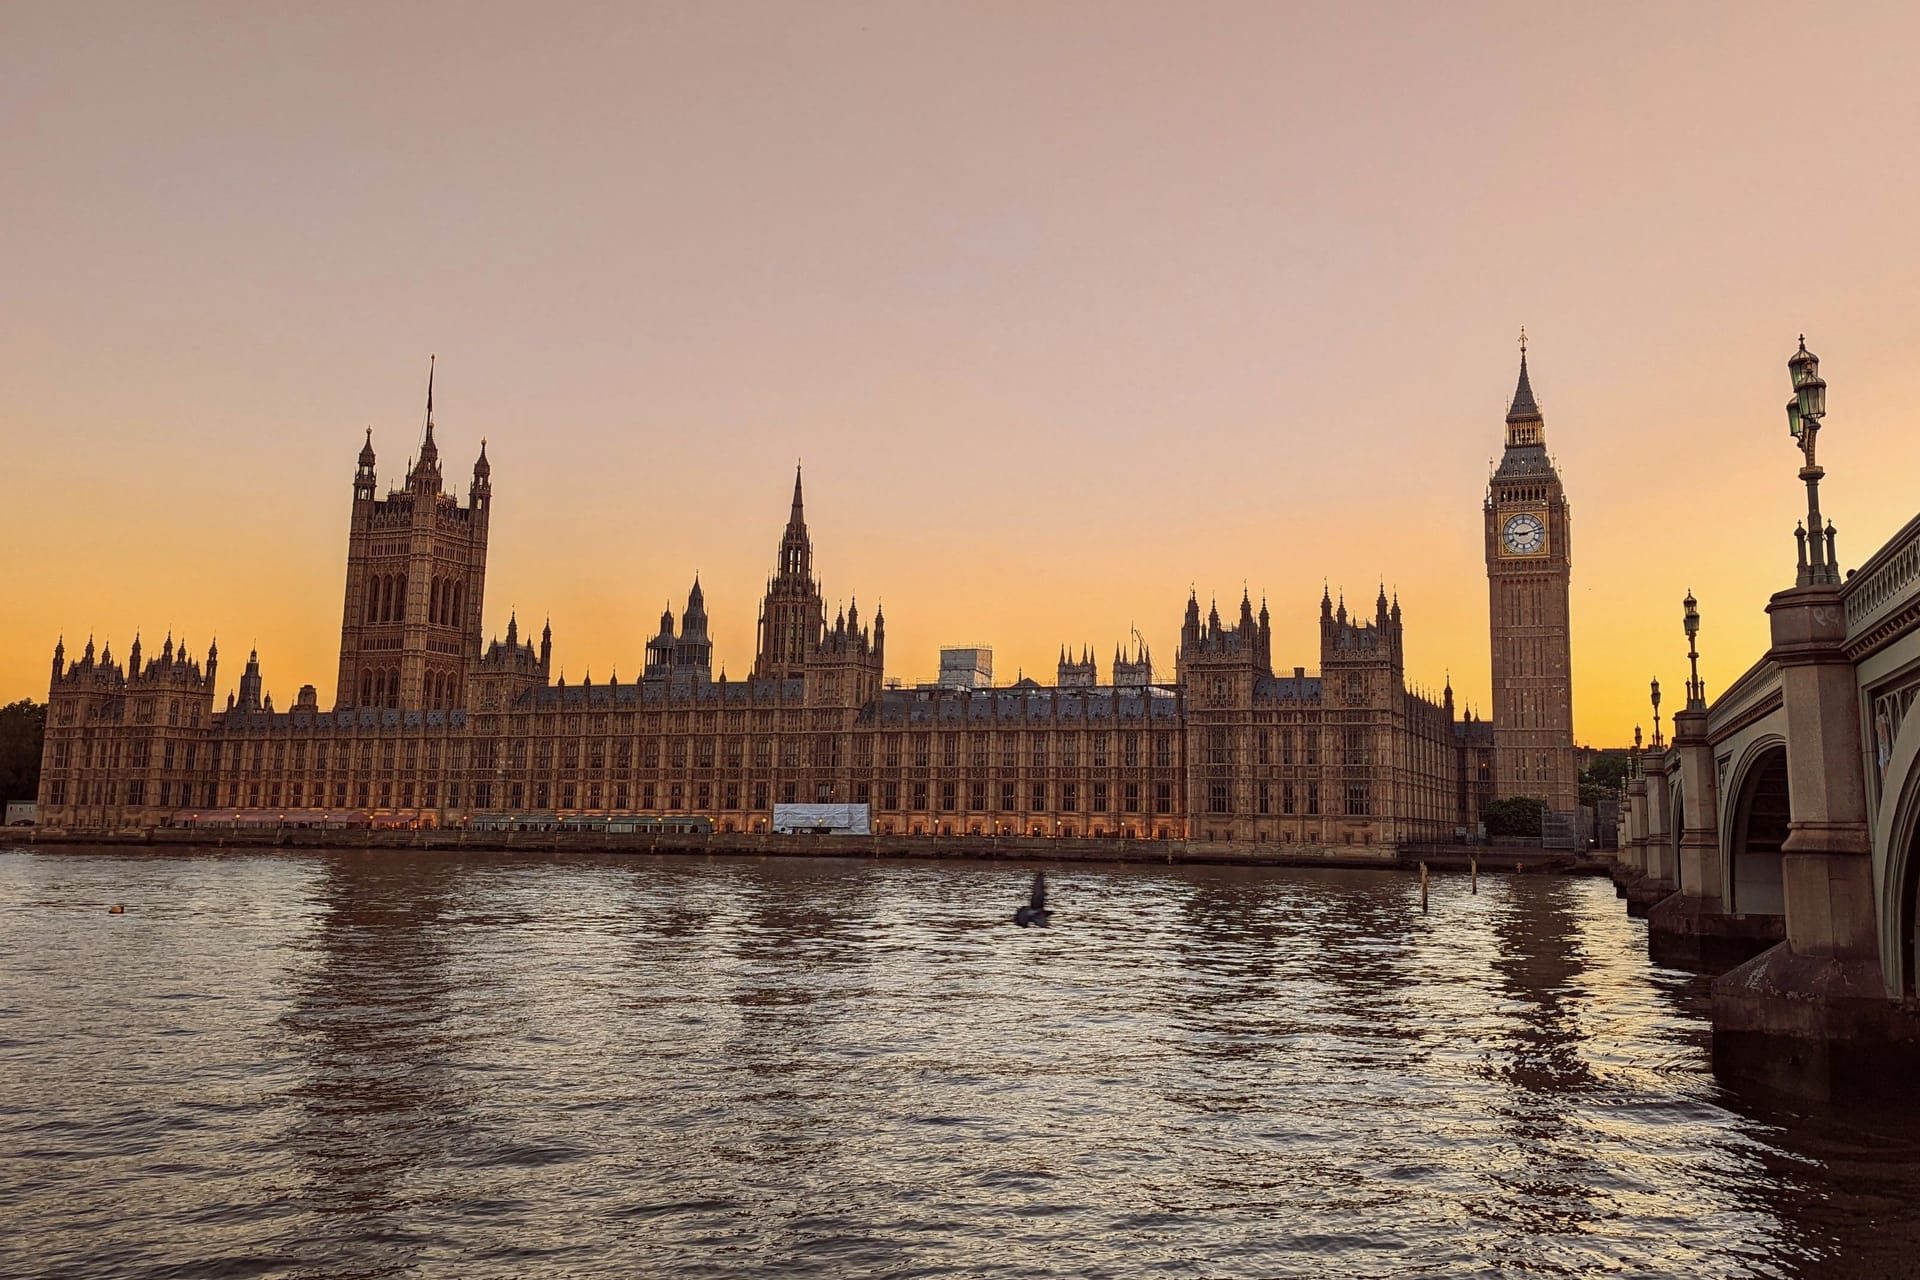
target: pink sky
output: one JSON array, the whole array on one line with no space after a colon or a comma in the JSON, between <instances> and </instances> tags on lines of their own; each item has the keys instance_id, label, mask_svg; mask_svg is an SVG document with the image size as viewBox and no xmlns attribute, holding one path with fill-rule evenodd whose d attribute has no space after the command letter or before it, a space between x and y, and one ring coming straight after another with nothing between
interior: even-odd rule
<instances>
[{"instance_id":1,"label":"pink sky","mask_svg":"<svg viewBox=\"0 0 1920 1280\"><path fill-rule=\"evenodd\" d=\"M1804 330L1831 385L1823 498L1851 567L1914 514L1920 326L1920 98L1912 79L1920 10L1908 5L1026 5L217 6L13 4L0 9L0 414L8 571L0 595L0 700L43 696L53 639L221 638L229 684L255 641L279 704L310 681L331 701L353 457L371 424L384 483L397 480L417 442L428 353L438 352L437 436L456 476L487 436L496 489L486 626L551 617L568 677L636 674L660 609L703 575L719 660L737 677L751 666L754 612L784 521L794 458L806 459L809 516L828 601L886 602L890 674L929 677L941 643L991 642L1001 674L1049 674L1061 643L1111 649L1137 625L1169 678L1185 594L1269 597L1277 665L1317 667L1314 623L1322 579L1367 602L1383 577L1405 606L1411 679L1486 706L1488 648L1479 502L1527 326L1535 385L1573 506L1575 711L1581 741L1627 740L1655 674L1680 698L1680 595L1700 596L1708 690L1721 690L1765 647L1765 597L1791 581L1797 458L1784 431L1785 359Z\"/></svg>"}]
</instances>

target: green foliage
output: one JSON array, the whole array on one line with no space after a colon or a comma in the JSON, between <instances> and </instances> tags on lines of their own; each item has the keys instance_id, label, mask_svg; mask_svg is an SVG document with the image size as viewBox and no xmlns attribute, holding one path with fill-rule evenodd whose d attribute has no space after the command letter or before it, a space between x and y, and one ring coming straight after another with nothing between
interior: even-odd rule
<instances>
[{"instance_id":1,"label":"green foliage","mask_svg":"<svg viewBox=\"0 0 1920 1280\"><path fill-rule=\"evenodd\" d=\"M31 801L37 799L45 727L46 705L23 700L0 708L0 812L8 802Z\"/></svg>"},{"instance_id":2,"label":"green foliage","mask_svg":"<svg viewBox=\"0 0 1920 1280\"><path fill-rule=\"evenodd\" d=\"M1490 802L1485 809L1483 817L1489 837L1538 837L1542 834L1544 814L1547 808L1542 800L1529 797L1516 797Z\"/></svg>"},{"instance_id":3,"label":"green foliage","mask_svg":"<svg viewBox=\"0 0 1920 1280\"><path fill-rule=\"evenodd\" d=\"M1623 752L1608 752L1597 757L1591 766L1580 775L1579 783L1580 801L1583 805L1597 808L1603 798L1620 796L1625 786L1629 765L1628 756Z\"/></svg>"}]
</instances>

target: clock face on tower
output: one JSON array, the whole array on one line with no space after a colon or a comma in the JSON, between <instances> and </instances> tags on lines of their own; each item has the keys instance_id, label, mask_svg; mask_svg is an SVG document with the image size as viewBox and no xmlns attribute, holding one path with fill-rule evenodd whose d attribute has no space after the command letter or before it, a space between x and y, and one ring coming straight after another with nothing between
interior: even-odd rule
<instances>
[{"instance_id":1,"label":"clock face on tower","mask_svg":"<svg viewBox=\"0 0 1920 1280\"><path fill-rule=\"evenodd\" d=\"M1540 517L1529 513L1522 513L1510 517L1503 526L1502 543L1508 552L1515 555L1533 555L1542 552L1545 546L1545 526Z\"/></svg>"}]
</instances>

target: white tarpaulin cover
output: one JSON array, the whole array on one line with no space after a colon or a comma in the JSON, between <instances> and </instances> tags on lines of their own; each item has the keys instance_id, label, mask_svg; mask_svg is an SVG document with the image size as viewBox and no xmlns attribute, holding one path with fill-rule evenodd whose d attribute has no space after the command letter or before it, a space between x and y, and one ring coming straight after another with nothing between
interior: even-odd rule
<instances>
[{"instance_id":1,"label":"white tarpaulin cover","mask_svg":"<svg viewBox=\"0 0 1920 1280\"><path fill-rule=\"evenodd\" d=\"M828 804L775 804L773 812L773 830L777 833L810 832L826 831L835 834L870 835L869 806L865 804Z\"/></svg>"}]
</instances>

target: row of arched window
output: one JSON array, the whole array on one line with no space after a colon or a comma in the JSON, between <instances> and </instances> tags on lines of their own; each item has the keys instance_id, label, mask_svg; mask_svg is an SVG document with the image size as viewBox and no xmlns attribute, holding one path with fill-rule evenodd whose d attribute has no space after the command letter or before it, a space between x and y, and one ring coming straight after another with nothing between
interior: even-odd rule
<instances>
[{"instance_id":1,"label":"row of arched window","mask_svg":"<svg viewBox=\"0 0 1920 1280\"><path fill-rule=\"evenodd\" d=\"M374 624L405 621L407 578L405 573L374 576L368 581L364 622ZM460 626L464 608L464 583L456 580L436 578L431 585L428 618L431 625Z\"/></svg>"},{"instance_id":2,"label":"row of arched window","mask_svg":"<svg viewBox=\"0 0 1920 1280\"><path fill-rule=\"evenodd\" d=\"M376 575L369 580L365 621L370 624L400 621L404 619L407 582L406 574Z\"/></svg>"},{"instance_id":3,"label":"row of arched window","mask_svg":"<svg viewBox=\"0 0 1920 1280\"><path fill-rule=\"evenodd\" d=\"M400 705L400 672L396 666L384 669L363 671L358 706L396 708ZM424 691L426 708L430 710L455 710L460 703L457 677L454 672L441 671L427 673Z\"/></svg>"},{"instance_id":4,"label":"row of arched window","mask_svg":"<svg viewBox=\"0 0 1920 1280\"><path fill-rule=\"evenodd\" d=\"M429 619L435 624L446 626L460 625L464 603L464 583L447 579L436 579L433 584L430 601Z\"/></svg>"},{"instance_id":5,"label":"row of arched window","mask_svg":"<svg viewBox=\"0 0 1920 1280\"><path fill-rule=\"evenodd\" d=\"M426 692L426 705L429 710L451 710L457 706L456 679L452 672L428 673Z\"/></svg>"},{"instance_id":6,"label":"row of arched window","mask_svg":"<svg viewBox=\"0 0 1920 1280\"><path fill-rule=\"evenodd\" d=\"M363 671L361 683L359 706L397 708L399 704L399 682L400 676L398 668L388 668L383 671Z\"/></svg>"}]
</instances>

